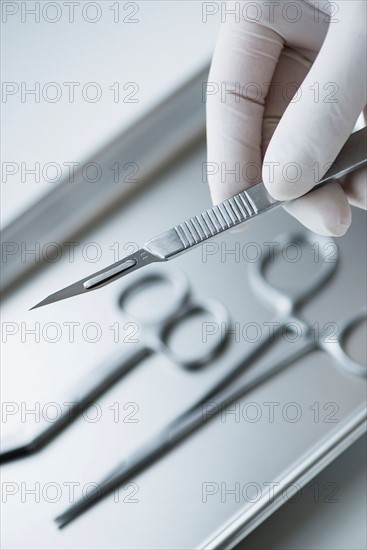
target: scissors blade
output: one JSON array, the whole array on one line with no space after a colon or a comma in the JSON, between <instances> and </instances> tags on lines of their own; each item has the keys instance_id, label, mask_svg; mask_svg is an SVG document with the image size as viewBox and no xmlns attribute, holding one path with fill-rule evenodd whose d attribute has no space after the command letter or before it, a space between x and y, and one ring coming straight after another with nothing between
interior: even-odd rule
<instances>
[{"instance_id":1,"label":"scissors blade","mask_svg":"<svg viewBox=\"0 0 367 550\"><path fill-rule=\"evenodd\" d=\"M136 252L109 266L60 290L48 296L30 309L31 310L53 303L75 296L96 290L104 286L137 269L156 261L163 261L161 258L143 248Z\"/></svg>"}]
</instances>

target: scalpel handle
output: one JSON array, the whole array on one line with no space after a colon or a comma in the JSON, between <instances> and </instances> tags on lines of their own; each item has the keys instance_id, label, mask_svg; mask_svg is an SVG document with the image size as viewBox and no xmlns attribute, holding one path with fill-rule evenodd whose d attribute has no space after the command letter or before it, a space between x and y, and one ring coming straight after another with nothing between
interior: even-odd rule
<instances>
[{"instance_id":1,"label":"scalpel handle","mask_svg":"<svg viewBox=\"0 0 367 550\"><path fill-rule=\"evenodd\" d=\"M144 248L156 255L162 260L168 260L186 251L219 234L278 207L286 202L274 199L267 191L262 181L240 193L187 220L146 243ZM335 161L320 181L312 190L321 187L332 179L339 178L367 164L367 127L352 134L345 144Z\"/></svg>"}]
</instances>

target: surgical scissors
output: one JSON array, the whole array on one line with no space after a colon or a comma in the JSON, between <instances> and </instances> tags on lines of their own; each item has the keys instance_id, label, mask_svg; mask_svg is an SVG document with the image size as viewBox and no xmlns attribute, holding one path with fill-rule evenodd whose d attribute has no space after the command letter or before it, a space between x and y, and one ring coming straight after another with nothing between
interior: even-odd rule
<instances>
[{"instance_id":1,"label":"surgical scissors","mask_svg":"<svg viewBox=\"0 0 367 550\"><path fill-rule=\"evenodd\" d=\"M200 245L206 240L258 216L266 213L282 205L285 201L278 201L269 195L263 183L259 183L202 213L197 215L154 238L146 243L143 248L100 271L52 294L31 308L34 309L61 300L98 289L137 269L154 262L168 261ZM315 189L336 178L341 177L367 164L366 144L367 126L351 135L335 161L324 176L313 189Z\"/></svg>"},{"instance_id":2,"label":"surgical scissors","mask_svg":"<svg viewBox=\"0 0 367 550\"><path fill-rule=\"evenodd\" d=\"M119 304L125 317L136 322L139 332L139 340L131 344L124 343L124 348L108 361L100 365L97 369L86 375L84 379L78 382L69 399L65 400L57 419L52 423L44 421L37 424L36 433L28 439L13 437L1 443L0 463L31 454L44 446L83 411L87 406L152 353L163 355L180 368L191 370L207 365L214 357L218 355L226 342L218 334L213 341L202 346L202 352L187 358L179 356L170 343L170 337L182 322L195 315L209 315L217 324L230 322L227 309L218 301L209 299L197 301L192 298L188 281L183 272L177 271L164 274L155 272L148 273L129 284L120 295ZM161 304L160 311L149 318L142 319L139 313L135 316L127 311L129 301L147 288L163 283L172 288L167 290L170 300L167 306Z\"/></svg>"},{"instance_id":3,"label":"surgical scissors","mask_svg":"<svg viewBox=\"0 0 367 550\"><path fill-rule=\"evenodd\" d=\"M345 350L345 342L351 332L366 316L366 307L339 325L339 331L335 339L327 338L328 334L321 331L317 339L312 330L302 318L300 311L307 302L316 296L329 281L336 271L338 258L337 252L332 263L328 261L325 245L331 242L330 238L321 237L308 232L299 235L282 235L276 239L282 247L290 242L300 245L318 244L320 252L320 269L309 283L291 292L282 291L271 284L265 276L267 267L271 259L271 249L267 248L258 263L249 263L249 280L257 294L261 299L272 306L276 313L273 323L275 329L271 339L265 334L241 362L228 369L222 378L218 381L190 408L171 422L160 434L149 442L140 450L119 465L99 484L97 489L89 494L88 500L83 498L77 501L55 520L59 527L63 527L74 519L107 494L140 472L167 452L229 404L288 366L301 357L317 349L321 350L332 358L337 367L347 373L365 378L367 374L367 367L350 357ZM259 357L280 338L282 330L286 327L292 330L292 322L301 327L301 338L296 345L290 344L277 361L271 361L259 370L255 367L250 370L244 381L238 381L239 375L252 366L255 360Z\"/></svg>"}]
</instances>

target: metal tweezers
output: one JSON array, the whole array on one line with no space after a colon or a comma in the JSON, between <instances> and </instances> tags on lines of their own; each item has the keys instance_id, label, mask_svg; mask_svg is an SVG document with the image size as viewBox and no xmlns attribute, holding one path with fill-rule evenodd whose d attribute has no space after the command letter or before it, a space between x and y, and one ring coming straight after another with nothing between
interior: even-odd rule
<instances>
[{"instance_id":1,"label":"metal tweezers","mask_svg":"<svg viewBox=\"0 0 367 550\"><path fill-rule=\"evenodd\" d=\"M145 243L143 247L136 252L94 274L60 290L50 295L33 307L33 309L84 293L88 293L115 281L121 277L153 262L160 262L170 260L190 250L211 238L261 215L271 211L285 203L285 201L279 201L270 196L262 181L248 189L224 201L176 226ZM319 188L334 179L342 177L367 164L367 126L351 135L340 152L337 158L325 175L313 189Z\"/></svg>"}]
</instances>

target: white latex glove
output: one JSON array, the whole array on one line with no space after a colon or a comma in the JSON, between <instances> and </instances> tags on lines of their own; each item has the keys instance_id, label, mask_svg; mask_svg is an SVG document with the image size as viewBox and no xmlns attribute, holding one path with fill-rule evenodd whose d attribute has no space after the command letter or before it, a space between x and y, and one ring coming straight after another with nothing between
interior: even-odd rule
<instances>
[{"instance_id":1,"label":"white latex glove","mask_svg":"<svg viewBox=\"0 0 367 550\"><path fill-rule=\"evenodd\" d=\"M366 0L319 1L257 1L247 2L227 2L226 10L236 10L236 15L232 15L222 7L222 25L212 62L207 88L207 116L208 178L213 202L217 203L245 189L262 179L271 195L278 199L286 200L297 199L285 206L286 210L307 227L319 234L339 236L345 233L351 222L350 204L366 209L366 172L361 170L339 181L334 181L302 198L297 198L309 191L326 172L352 131L367 102L366 83Z\"/></svg>"}]
</instances>

